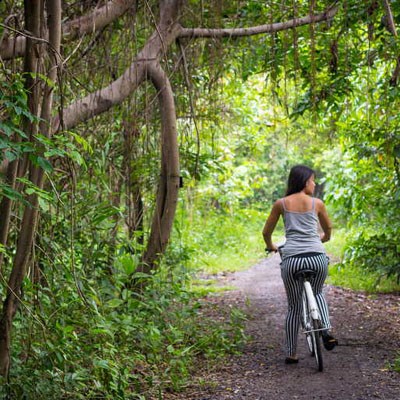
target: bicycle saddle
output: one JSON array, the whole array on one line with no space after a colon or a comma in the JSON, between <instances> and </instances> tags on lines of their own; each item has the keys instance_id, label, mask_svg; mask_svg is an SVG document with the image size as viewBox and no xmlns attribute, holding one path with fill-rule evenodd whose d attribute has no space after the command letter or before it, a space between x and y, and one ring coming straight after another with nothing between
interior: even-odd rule
<instances>
[{"instance_id":1,"label":"bicycle saddle","mask_svg":"<svg viewBox=\"0 0 400 400\"><path fill-rule=\"evenodd\" d=\"M306 278L311 278L315 276L316 275L316 271L308 269L304 269L304 270L297 271L294 275L295 279L302 279L302 280Z\"/></svg>"}]
</instances>

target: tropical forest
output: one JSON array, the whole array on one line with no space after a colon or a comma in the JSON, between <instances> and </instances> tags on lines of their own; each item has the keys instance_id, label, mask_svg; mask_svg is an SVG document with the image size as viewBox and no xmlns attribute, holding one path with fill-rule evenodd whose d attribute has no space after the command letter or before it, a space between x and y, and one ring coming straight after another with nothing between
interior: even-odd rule
<instances>
[{"instance_id":1,"label":"tropical forest","mask_svg":"<svg viewBox=\"0 0 400 400\"><path fill-rule=\"evenodd\" d=\"M232 399L397 399L400 387L400 1L390 0L2 0L0 10L0 399L54 399L209 400ZM262 231L273 204L285 195L289 170L297 164L314 169L316 186L313 196L323 201L333 225L331 240L324 244L330 263L325 285L337 348L324 354L325 372L316 373L310 357L301 355L299 365L285 367L283 349L286 297L280 274L279 254L266 252ZM284 224L280 218L273 234L274 244L285 241ZM299 351L305 351L305 340L299 336Z\"/></svg>"}]
</instances>

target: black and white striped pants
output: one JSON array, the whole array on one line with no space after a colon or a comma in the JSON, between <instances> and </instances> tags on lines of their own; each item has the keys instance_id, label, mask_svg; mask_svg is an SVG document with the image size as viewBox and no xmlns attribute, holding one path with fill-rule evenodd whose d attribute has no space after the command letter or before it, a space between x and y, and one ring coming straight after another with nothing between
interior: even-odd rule
<instances>
[{"instance_id":1,"label":"black and white striped pants","mask_svg":"<svg viewBox=\"0 0 400 400\"><path fill-rule=\"evenodd\" d=\"M326 255L322 253L320 254L302 257L298 256L285 258L281 264L281 274L287 295L288 303L288 311L285 322L286 344L287 356L294 356L296 353L298 332L301 319L302 305L302 293L303 287L301 283L293 277L298 270L309 269L316 271L316 274L311 283L321 315L323 326L330 329L329 314L326 300L322 291L324 282L327 276L328 268L328 259Z\"/></svg>"}]
</instances>

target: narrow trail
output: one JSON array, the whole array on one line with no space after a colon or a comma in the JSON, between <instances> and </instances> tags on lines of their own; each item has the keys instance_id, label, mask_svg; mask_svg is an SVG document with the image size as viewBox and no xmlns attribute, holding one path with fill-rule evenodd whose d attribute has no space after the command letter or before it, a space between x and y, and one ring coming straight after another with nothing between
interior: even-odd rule
<instances>
[{"instance_id":1,"label":"narrow trail","mask_svg":"<svg viewBox=\"0 0 400 400\"><path fill-rule=\"evenodd\" d=\"M240 356L233 356L216 371L209 373L202 377L193 377L194 381L203 381L201 385L195 385L173 399L201 400L252 399L250 400L322 399L326 400L341 399L355 399L360 400L373 399L400 400L400 374L392 371L388 367L387 360L394 360L400 341L400 298L394 295L381 295L373 297L331 286L326 287L325 292L330 307L331 321L340 344L331 352L323 351L325 367L323 373L316 372L314 359L307 354L304 338L299 334L298 354L301 361L296 365L284 365L283 326L286 309L286 298L280 275L279 256L273 256L264 260L247 271L235 273L226 277L224 283L239 288L223 296L223 302L242 305L249 314L246 330L251 339Z\"/></svg>"}]
</instances>

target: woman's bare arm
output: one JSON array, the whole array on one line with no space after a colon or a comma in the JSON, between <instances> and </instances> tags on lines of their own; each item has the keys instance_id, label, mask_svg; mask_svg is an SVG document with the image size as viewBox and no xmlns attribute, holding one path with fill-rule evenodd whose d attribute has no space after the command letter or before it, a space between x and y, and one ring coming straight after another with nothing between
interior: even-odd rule
<instances>
[{"instance_id":1,"label":"woman's bare arm","mask_svg":"<svg viewBox=\"0 0 400 400\"><path fill-rule=\"evenodd\" d=\"M321 242L325 242L329 241L331 237L332 225L325 206L323 202L319 199L317 208L319 221L323 232L321 235Z\"/></svg>"},{"instance_id":2,"label":"woman's bare arm","mask_svg":"<svg viewBox=\"0 0 400 400\"><path fill-rule=\"evenodd\" d=\"M274 203L271 212L268 218L267 219L263 229L263 237L266 244L267 249L275 251L277 251L277 247L272 243L272 234L275 228L281 214L282 214L282 210L281 201L279 200Z\"/></svg>"}]
</instances>

